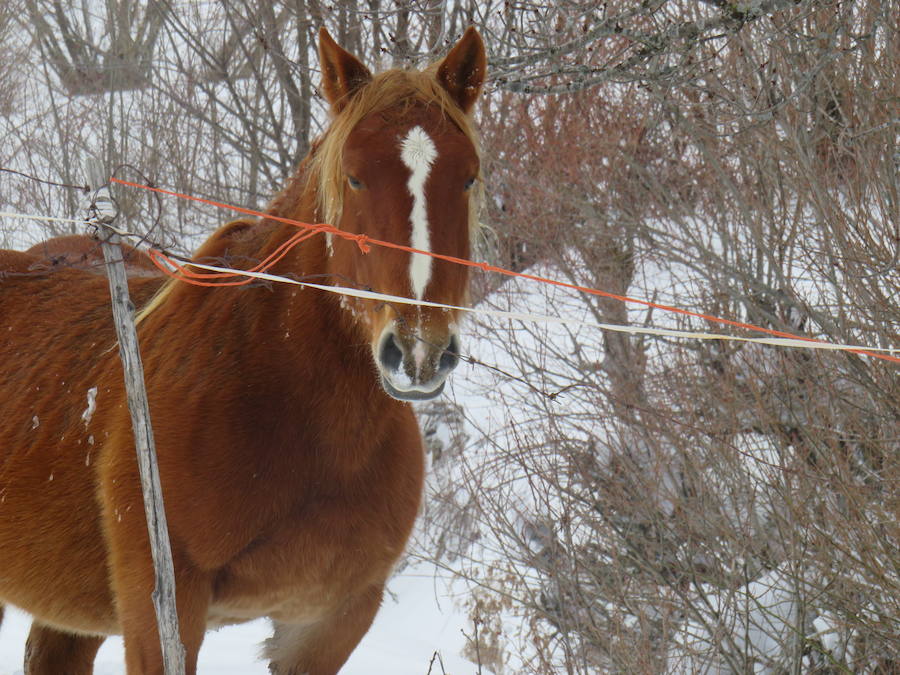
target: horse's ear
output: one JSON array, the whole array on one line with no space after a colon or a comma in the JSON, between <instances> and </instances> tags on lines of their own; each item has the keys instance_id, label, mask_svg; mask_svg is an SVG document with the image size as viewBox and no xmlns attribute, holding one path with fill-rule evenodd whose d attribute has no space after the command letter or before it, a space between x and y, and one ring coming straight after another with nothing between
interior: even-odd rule
<instances>
[{"instance_id":1,"label":"horse's ear","mask_svg":"<svg viewBox=\"0 0 900 675\"><path fill-rule=\"evenodd\" d=\"M479 96L485 78L486 68L486 58L484 45L481 36L475 28L470 26L459 41L451 50L437 68L437 79L464 112L468 113Z\"/></svg>"},{"instance_id":2,"label":"horse's ear","mask_svg":"<svg viewBox=\"0 0 900 675\"><path fill-rule=\"evenodd\" d=\"M342 48L335 42L326 29L322 27L319 31L319 53L323 79L322 88L325 97L335 112L339 112L358 89L370 81L372 76L369 70L354 56Z\"/></svg>"}]
</instances>

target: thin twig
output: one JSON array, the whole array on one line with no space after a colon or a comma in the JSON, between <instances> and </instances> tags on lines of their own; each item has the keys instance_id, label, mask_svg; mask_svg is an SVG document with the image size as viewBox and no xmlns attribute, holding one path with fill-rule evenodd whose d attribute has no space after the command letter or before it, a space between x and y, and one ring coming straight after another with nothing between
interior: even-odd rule
<instances>
[{"instance_id":1,"label":"thin twig","mask_svg":"<svg viewBox=\"0 0 900 675\"><path fill-rule=\"evenodd\" d=\"M85 193L90 192L90 187L86 185L75 185L51 181L44 179L16 170L3 167L0 167L0 171L17 175L31 180L40 183L52 186L70 189L76 189Z\"/></svg>"}]
</instances>

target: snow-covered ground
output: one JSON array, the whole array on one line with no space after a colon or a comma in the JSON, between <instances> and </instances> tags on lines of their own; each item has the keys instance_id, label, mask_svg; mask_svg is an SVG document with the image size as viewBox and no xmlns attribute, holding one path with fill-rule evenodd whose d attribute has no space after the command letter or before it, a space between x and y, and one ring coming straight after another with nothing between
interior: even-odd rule
<instances>
[{"instance_id":1,"label":"snow-covered ground","mask_svg":"<svg viewBox=\"0 0 900 675\"><path fill-rule=\"evenodd\" d=\"M382 607L372 627L342 671L342 675L427 675L434 653L439 652L444 671L435 658L431 675L467 675L476 672L476 666L462 657L460 653L466 641L462 631L471 632L465 614L449 595L446 576L432 565L423 562L408 566L391 581ZM198 671L200 675L268 675L267 664L258 658L260 643L271 634L270 627L264 619L243 625L228 627L207 633L200 655ZM30 620L27 614L9 608L0 631L0 675L22 675L23 654ZM124 653L121 637L107 639L95 661L95 675L124 675Z\"/></svg>"}]
</instances>

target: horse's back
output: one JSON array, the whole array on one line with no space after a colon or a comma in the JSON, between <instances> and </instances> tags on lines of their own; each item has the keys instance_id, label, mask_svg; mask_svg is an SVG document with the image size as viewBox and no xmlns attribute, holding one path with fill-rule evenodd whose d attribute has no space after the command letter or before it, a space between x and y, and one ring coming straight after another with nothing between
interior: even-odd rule
<instances>
[{"instance_id":1,"label":"horse's back","mask_svg":"<svg viewBox=\"0 0 900 675\"><path fill-rule=\"evenodd\" d=\"M105 274L105 262L100 242L86 235L64 235L45 240L27 249L26 253L32 254L54 267L73 267L101 274ZM126 244L119 244L128 276L158 276L162 273L142 251Z\"/></svg>"},{"instance_id":2,"label":"horse's back","mask_svg":"<svg viewBox=\"0 0 900 675\"><path fill-rule=\"evenodd\" d=\"M69 371L70 379L77 379L98 357L99 353L115 344L107 280L102 276L76 268L53 268L43 257L26 252L0 250L0 383L5 383L3 376L29 377L52 376ZM149 279L132 279L130 285L135 304L140 305L152 295L162 282L162 277ZM0 397L6 400L13 391L3 384ZM28 399L23 390L17 398Z\"/></svg>"},{"instance_id":3,"label":"horse's back","mask_svg":"<svg viewBox=\"0 0 900 675\"><path fill-rule=\"evenodd\" d=\"M33 274L36 268L40 263L40 258L32 253L12 250L0 249L0 281L7 278L16 277L26 274Z\"/></svg>"}]
</instances>

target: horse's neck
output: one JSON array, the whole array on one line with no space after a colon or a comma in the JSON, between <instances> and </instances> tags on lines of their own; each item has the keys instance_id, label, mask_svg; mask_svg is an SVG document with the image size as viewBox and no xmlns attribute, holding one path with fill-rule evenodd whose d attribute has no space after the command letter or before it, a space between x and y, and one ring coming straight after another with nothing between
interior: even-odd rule
<instances>
[{"instance_id":1,"label":"horse's neck","mask_svg":"<svg viewBox=\"0 0 900 675\"><path fill-rule=\"evenodd\" d=\"M323 461L325 474L335 481L355 475L358 468L366 465L377 448L392 410L397 408L397 403L381 394L366 336L355 326L350 313L343 309L338 296L321 290L274 282L270 286L234 291L248 298L239 305L250 314L250 322L234 322L236 340L251 339L256 371L246 371L246 381L265 379L273 384L267 390L279 392L272 404L283 406L293 422L273 426L286 429L292 424L300 424L321 443L323 450L317 457ZM328 279L318 277L327 271L324 235L319 234L304 242L286 256L272 271L276 274L296 279L309 278L313 283L328 284ZM274 228L266 247L267 252L288 240L297 230L290 225ZM314 221L301 212L288 213L287 218ZM346 438L358 439L347 445Z\"/></svg>"},{"instance_id":2,"label":"horse's neck","mask_svg":"<svg viewBox=\"0 0 900 675\"><path fill-rule=\"evenodd\" d=\"M285 378L302 387L304 378L310 378L310 385L321 386L321 378L339 378L343 381L353 381L357 388L369 392L376 383L365 338L354 324L350 314L342 309L338 296L322 291L279 282L264 281L241 287L214 289L192 287L180 289L185 297L185 319L189 319L190 308L201 304L204 312L228 318L216 323L231 335L220 338L242 342L253 341L256 352L252 357L259 367L273 370L272 376ZM264 220L254 225L238 223L221 229L201 247L197 256L227 257L243 267L267 258L299 231L296 226L278 221ZM292 249L268 272L295 280L309 279L312 283L327 284L327 257L324 235L318 233ZM302 168L266 210L271 215L307 223L317 223L315 186L308 185Z\"/></svg>"}]
</instances>

